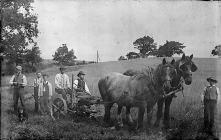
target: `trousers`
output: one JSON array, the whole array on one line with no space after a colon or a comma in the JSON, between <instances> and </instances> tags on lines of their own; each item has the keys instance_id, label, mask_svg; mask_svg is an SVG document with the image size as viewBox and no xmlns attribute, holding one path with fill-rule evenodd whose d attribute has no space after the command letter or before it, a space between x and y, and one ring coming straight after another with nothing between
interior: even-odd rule
<instances>
[{"instance_id":1,"label":"trousers","mask_svg":"<svg viewBox=\"0 0 221 140\"><path fill-rule=\"evenodd\" d=\"M216 110L217 102L216 100L206 100L205 98L204 103L204 123L205 129L206 127L208 131L212 131L212 130L214 126L214 122L215 114Z\"/></svg>"},{"instance_id":2,"label":"trousers","mask_svg":"<svg viewBox=\"0 0 221 140\"><path fill-rule=\"evenodd\" d=\"M17 112L18 106L18 101L20 98L21 105L24 109L25 108L24 99L24 87L14 87L13 99L14 105L14 111Z\"/></svg>"}]
</instances>

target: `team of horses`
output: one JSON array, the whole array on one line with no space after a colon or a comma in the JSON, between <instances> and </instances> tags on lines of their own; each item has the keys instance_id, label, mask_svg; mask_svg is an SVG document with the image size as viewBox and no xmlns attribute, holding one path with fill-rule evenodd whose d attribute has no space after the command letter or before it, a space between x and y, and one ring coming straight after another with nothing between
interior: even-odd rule
<instances>
[{"instance_id":1,"label":"team of horses","mask_svg":"<svg viewBox=\"0 0 221 140\"><path fill-rule=\"evenodd\" d=\"M147 113L147 121L150 126L152 115L152 110L155 104L157 104L157 118L154 124L154 126L158 127L163 113L163 104L165 104L164 115L163 123L166 128L170 127L170 119L169 113L172 100L177 95L173 94L168 96L164 96L173 91L182 87L181 83L183 80L186 85L190 85L192 81L192 73L196 71L197 67L192 60L194 55L186 56L183 54L182 58L176 61L174 59L170 62L167 62L165 58L162 61L156 68L148 67L144 69L139 71L130 69L124 72L123 74L114 72L107 75L99 80L98 85L101 97L106 104L104 105L105 109L104 120L105 123L110 123L110 110L114 103L118 104L117 119L121 127L123 126L121 114L122 107L126 106L126 119L129 125L134 123L129 110L133 107L138 107L138 118L136 126L136 129L143 128L143 118L146 107Z\"/></svg>"}]
</instances>

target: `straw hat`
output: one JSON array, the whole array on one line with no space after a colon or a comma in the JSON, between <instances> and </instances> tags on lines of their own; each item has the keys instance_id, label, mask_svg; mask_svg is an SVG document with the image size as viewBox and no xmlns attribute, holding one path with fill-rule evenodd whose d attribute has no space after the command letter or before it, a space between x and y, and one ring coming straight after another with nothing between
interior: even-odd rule
<instances>
[{"instance_id":1,"label":"straw hat","mask_svg":"<svg viewBox=\"0 0 221 140\"><path fill-rule=\"evenodd\" d=\"M210 81L216 82L215 83L219 82L213 77L208 77L207 79L208 83Z\"/></svg>"}]
</instances>

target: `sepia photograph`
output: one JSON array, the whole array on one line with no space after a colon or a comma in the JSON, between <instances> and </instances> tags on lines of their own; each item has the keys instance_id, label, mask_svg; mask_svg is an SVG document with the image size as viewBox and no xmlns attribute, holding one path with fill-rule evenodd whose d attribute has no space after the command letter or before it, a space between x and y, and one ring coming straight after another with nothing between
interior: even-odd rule
<instances>
[{"instance_id":1,"label":"sepia photograph","mask_svg":"<svg viewBox=\"0 0 221 140\"><path fill-rule=\"evenodd\" d=\"M0 28L1 32L0 47L1 77L0 87L1 99L1 140L41 139L52 140L221 140L221 1L167 0L63 0L0 0Z\"/></svg>"}]
</instances>

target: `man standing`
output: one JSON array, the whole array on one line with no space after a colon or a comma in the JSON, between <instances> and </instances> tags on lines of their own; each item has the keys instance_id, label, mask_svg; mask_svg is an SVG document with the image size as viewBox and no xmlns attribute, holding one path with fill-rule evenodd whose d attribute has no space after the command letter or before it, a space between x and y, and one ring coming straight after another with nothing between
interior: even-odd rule
<instances>
[{"instance_id":1,"label":"man standing","mask_svg":"<svg viewBox=\"0 0 221 140\"><path fill-rule=\"evenodd\" d=\"M71 93L71 88L68 75L64 73L65 68L66 67L62 66L60 68L60 73L56 74L55 79L55 90L58 94L62 94L63 99L67 100L66 95L67 93Z\"/></svg>"},{"instance_id":2,"label":"man standing","mask_svg":"<svg viewBox=\"0 0 221 140\"><path fill-rule=\"evenodd\" d=\"M25 108L24 99L24 88L27 84L27 80L25 75L23 74L22 73L22 67L20 66L16 66L16 74L14 74L10 80L10 82L9 82L14 88L13 98L14 104L14 111L17 112L18 106L18 100L20 97L21 104L23 108Z\"/></svg>"},{"instance_id":3,"label":"man standing","mask_svg":"<svg viewBox=\"0 0 221 140\"><path fill-rule=\"evenodd\" d=\"M39 88L39 96L38 94L39 98L40 108L40 112L44 115L48 113L52 113L50 103L51 103L52 91L52 87L51 83L47 81L47 79L48 75L46 74L41 75L43 76L43 81L44 82L40 83Z\"/></svg>"},{"instance_id":4,"label":"man standing","mask_svg":"<svg viewBox=\"0 0 221 140\"><path fill-rule=\"evenodd\" d=\"M207 132L213 135L214 121L216 108L217 106L217 101L219 100L220 96L220 92L218 87L216 87L217 80L213 77L206 78L209 83L209 85L205 87L202 95L201 98L204 104L204 127L206 131Z\"/></svg>"},{"instance_id":5,"label":"man standing","mask_svg":"<svg viewBox=\"0 0 221 140\"><path fill-rule=\"evenodd\" d=\"M85 81L84 80L85 73L82 71L80 71L77 76L78 76L78 80L77 78L74 82L74 85L73 86L76 91L76 92L84 94L82 93L85 93L91 95L91 94L87 85Z\"/></svg>"},{"instance_id":6,"label":"man standing","mask_svg":"<svg viewBox=\"0 0 221 140\"><path fill-rule=\"evenodd\" d=\"M37 77L38 78L34 79L34 92L35 106L35 111L37 114L39 107L39 102L38 97L39 99L38 95L39 91L39 86L42 82L43 84L43 81L42 76L40 72L38 72L36 73Z\"/></svg>"}]
</instances>

